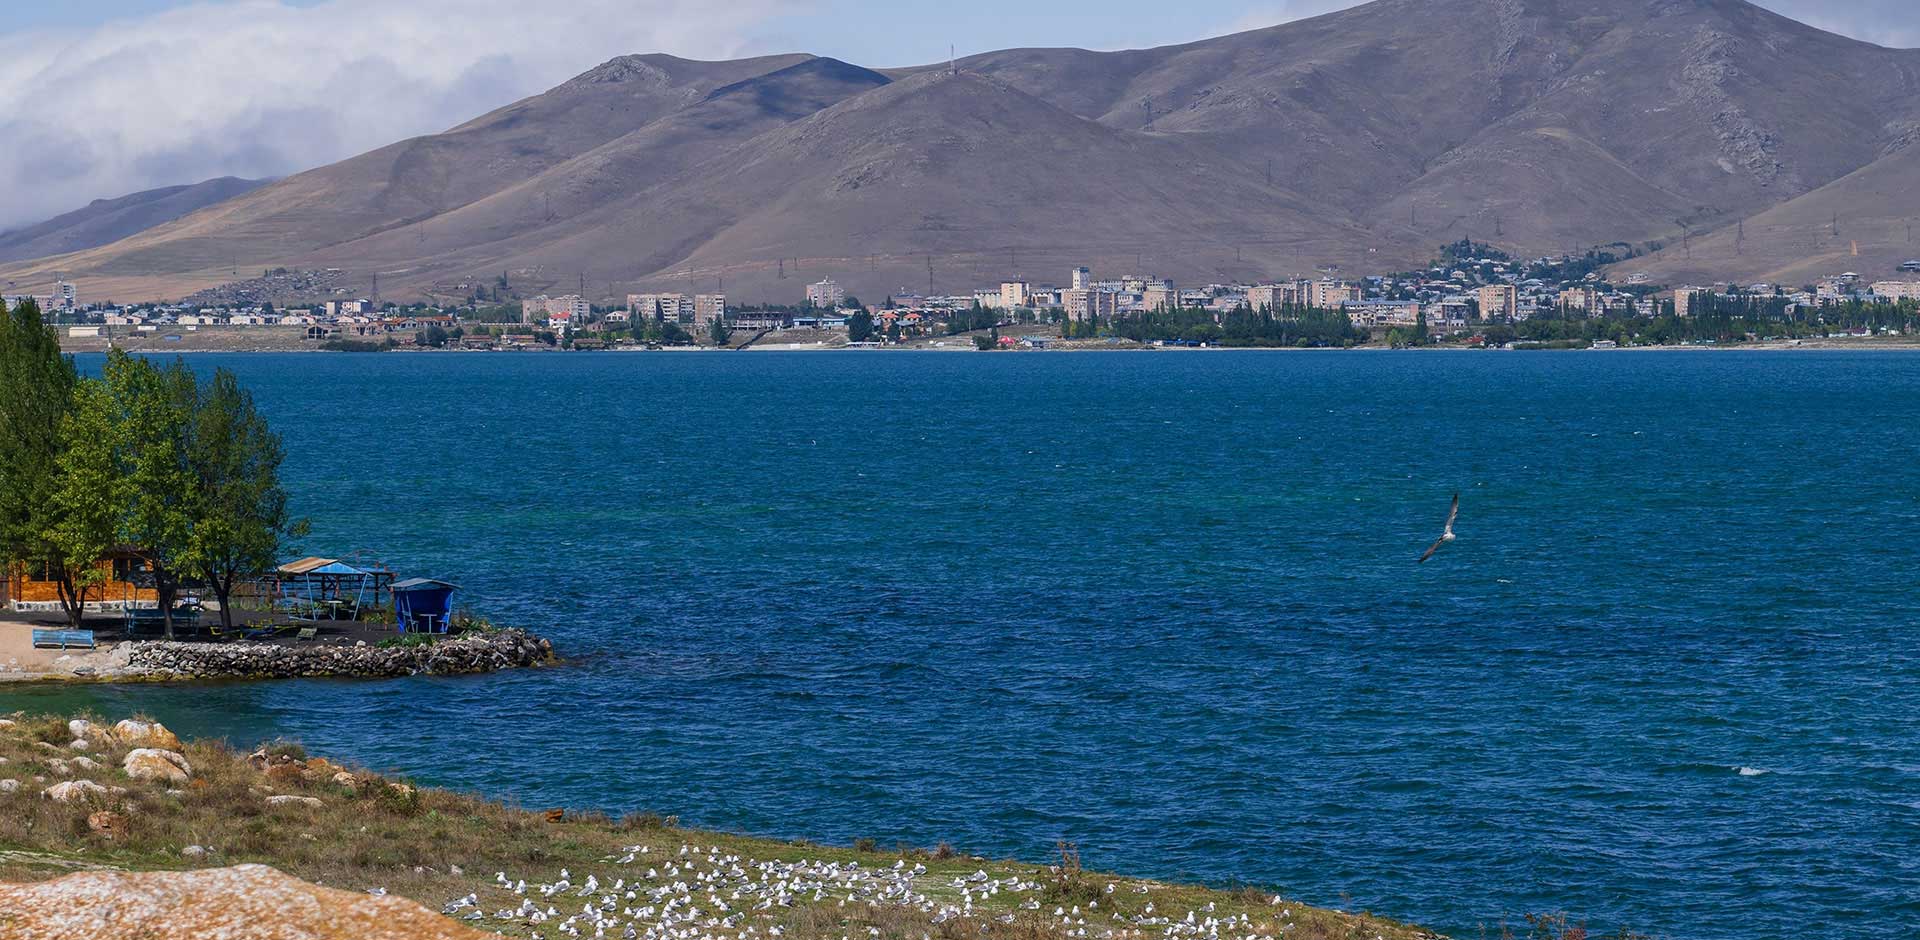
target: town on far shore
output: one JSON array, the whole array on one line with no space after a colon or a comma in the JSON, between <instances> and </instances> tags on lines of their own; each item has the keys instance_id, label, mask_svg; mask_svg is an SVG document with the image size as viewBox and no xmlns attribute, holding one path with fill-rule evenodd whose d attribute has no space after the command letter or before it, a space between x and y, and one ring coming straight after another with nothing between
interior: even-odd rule
<instances>
[{"instance_id":1,"label":"town on far shore","mask_svg":"<svg viewBox=\"0 0 1920 940\"><path fill-rule=\"evenodd\" d=\"M154 349L570 351L684 348L935 348L991 350L1050 348L1458 346L1472 348L1608 348L1646 346L1716 346L1907 338L1920 332L1920 259L1878 277L1843 271L1809 284L1656 285L1643 273L1615 283L1606 272L1622 260L1609 251L1522 260L1486 244L1465 240L1445 246L1424 270L1344 277L1333 271L1254 283L1187 285L1143 273L1099 278L1086 266L1067 271L1062 285L1011 278L961 294L928 296L904 288L872 303L851 295L830 276L809 284L793 304L730 305L725 293L639 292L599 304L578 293L521 295L506 274L456 303L396 303L356 294L345 272L276 269L175 303L82 302L79 284L62 280L51 295L5 297L10 306L34 299L70 349Z\"/></svg>"}]
</instances>

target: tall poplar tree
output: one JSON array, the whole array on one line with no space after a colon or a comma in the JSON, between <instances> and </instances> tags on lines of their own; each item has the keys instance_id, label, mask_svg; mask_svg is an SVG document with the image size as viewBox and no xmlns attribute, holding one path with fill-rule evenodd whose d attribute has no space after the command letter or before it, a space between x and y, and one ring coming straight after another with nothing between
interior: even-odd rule
<instances>
[{"instance_id":1,"label":"tall poplar tree","mask_svg":"<svg viewBox=\"0 0 1920 940\"><path fill-rule=\"evenodd\" d=\"M227 629L233 626L231 597L238 582L277 565L284 539L302 536L308 531L306 521L289 519L286 495L277 476L284 454L281 442L255 408L251 395L241 388L233 374L221 368L201 392L190 430L189 460L200 499L193 525L191 554L200 567L200 574L219 602L221 622Z\"/></svg>"}]
</instances>

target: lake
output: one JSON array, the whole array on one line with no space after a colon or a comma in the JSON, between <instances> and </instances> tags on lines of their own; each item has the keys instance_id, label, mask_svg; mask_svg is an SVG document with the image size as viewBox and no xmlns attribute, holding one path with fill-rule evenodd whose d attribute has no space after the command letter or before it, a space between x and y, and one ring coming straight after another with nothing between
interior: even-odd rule
<instances>
[{"instance_id":1,"label":"lake","mask_svg":"<svg viewBox=\"0 0 1920 940\"><path fill-rule=\"evenodd\" d=\"M401 573L454 580L477 611L549 635L570 661L564 667L476 678L0 690L0 708L147 710L184 733L302 740L314 752L527 804L673 813L689 824L843 844L862 838L1043 860L1061 838L1078 844L1089 866L1146 876L1267 886L1312 903L1368 909L1468 937L1522 913L1565 909L1595 925L1682 937L1903 936L1920 915L1920 658L1914 582L1920 555L1920 355L1895 353L1375 353L199 355L191 364L235 370L286 439L294 509L314 522L301 553L372 552ZM1459 541L1419 566L1455 492L1462 493Z\"/></svg>"}]
</instances>

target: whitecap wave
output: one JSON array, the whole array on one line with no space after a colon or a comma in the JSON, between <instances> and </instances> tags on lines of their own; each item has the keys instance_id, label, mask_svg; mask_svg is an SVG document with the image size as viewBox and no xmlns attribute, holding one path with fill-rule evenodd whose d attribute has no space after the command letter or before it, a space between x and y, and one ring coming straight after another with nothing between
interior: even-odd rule
<instances>
[{"instance_id":1,"label":"whitecap wave","mask_svg":"<svg viewBox=\"0 0 1920 940\"><path fill-rule=\"evenodd\" d=\"M1740 766L1735 769L1738 775L1745 777L1759 776L1772 772L1768 770L1744 766Z\"/></svg>"}]
</instances>

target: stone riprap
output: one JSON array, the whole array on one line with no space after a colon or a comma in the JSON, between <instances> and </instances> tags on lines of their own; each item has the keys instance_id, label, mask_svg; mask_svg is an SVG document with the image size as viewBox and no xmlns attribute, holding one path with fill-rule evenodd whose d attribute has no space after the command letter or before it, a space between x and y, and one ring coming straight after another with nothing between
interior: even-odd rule
<instances>
[{"instance_id":1,"label":"stone riprap","mask_svg":"<svg viewBox=\"0 0 1920 940\"><path fill-rule=\"evenodd\" d=\"M101 660L72 670L75 675L99 679L241 679L323 677L386 677L471 674L538 665L553 660L551 642L518 629L455 637L421 645L321 645L232 643L132 642L117 644Z\"/></svg>"}]
</instances>

